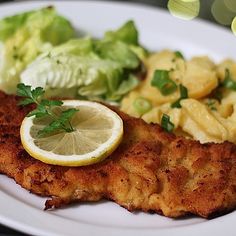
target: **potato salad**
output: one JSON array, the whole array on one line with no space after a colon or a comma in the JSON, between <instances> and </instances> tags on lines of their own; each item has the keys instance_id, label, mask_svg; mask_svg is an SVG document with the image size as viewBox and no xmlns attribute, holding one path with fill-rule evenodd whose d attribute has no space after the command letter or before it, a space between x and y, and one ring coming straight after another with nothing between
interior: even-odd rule
<instances>
[{"instance_id":1,"label":"potato salad","mask_svg":"<svg viewBox=\"0 0 236 236\"><path fill-rule=\"evenodd\" d=\"M206 56L200 57L194 57L190 60L186 60L180 51L174 51L165 50L160 52L150 54L145 61L147 72L146 78L136 89L132 91L122 100L121 109L125 112L136 117L140 117L149 123L160 123L162 127L168 131L173 131L175 134L198 140L202 143L211 142L215 142L219 143L227 140L236 143L236 63L231 60L223 60L220 64L216 64Z\"/></svg>"}]
</instances>

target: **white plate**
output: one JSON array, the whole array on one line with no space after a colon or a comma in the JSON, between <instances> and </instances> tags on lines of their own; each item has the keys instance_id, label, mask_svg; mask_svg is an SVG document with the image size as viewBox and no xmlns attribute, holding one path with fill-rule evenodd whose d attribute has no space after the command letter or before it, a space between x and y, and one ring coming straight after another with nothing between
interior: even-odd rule
<instances>
[{"instance_id":1,"label":"white plate","mask_svg":"<svg viewBox=\"0 0 236 236\"><path fill-rule=\"evenodd\" d=\"M36 235L49 236L68 236L81 235L85 236L92 235L124 235L122 236L133 235L137 236L144 235L146 236L153 235L163 236L168 235L182 236L187 235L210 235L221 236L224 234L228 236L235 235L236 212L208 221L197 217L191 217L183 219L174 220L154 214L136 213L131 213L115 204L107 201L91 204L80 204L54 211L43 211L44 203L45 199L41 198L29 193L14 183L14 181L4 176L0 176L0 223L4 224L24 232ZM94 36L102 36L103 32L109 29L116 28L129 19L133 19L136 23L139 29L141 42L150 49L157 50L165 48L180 50L187 56L197 55L202 54L207 55L217 61L226 57L230 57L236 59L236 39L233 34L222 28L211 25L201 21L185 21L179 20L173 17L166 12L153 8L142 6L123 3L81 1L79 2L50 2L42 1L40 2L26 2L3 5L0 6L0 17L27 10L49 5L55 5L60 13L70 19L79 31L83 31Z\"/></svg>"}]
</instances>

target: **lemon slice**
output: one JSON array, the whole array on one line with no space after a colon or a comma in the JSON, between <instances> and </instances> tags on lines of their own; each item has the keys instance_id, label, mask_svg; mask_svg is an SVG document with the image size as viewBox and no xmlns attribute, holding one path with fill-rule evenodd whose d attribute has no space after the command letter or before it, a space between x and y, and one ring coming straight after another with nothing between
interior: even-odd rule
<instances>
[{"instance_id":1,"label":"lemon slice","mask_svg":"<svg viewBox=\"0 0 236 236\"><path fill-rule=\"evenodd\" d=\"M234 18L231 25L232 32L233 32L236 37L236 17L234 17Z\"/></svg>"},{"instance_id":2,"label":"lemon slice","mask_svg":"<svg viewBox=\"0 0 236 236\"><path fill-rule=\"evenodd\" d=\"M26 117L21 124L20 133L22 144L26 151L33 157L43 162L50 164L68 166L81 166L96 163L109 156L118 146L122 140L123 132L123 121L117 114L105 106L95 102L72 100L63 101L62 109L75 108L80 109L74 116L71 121L72 125L75 129L75 131L69 133L65 132L59 132L43 137L38 136L38 131L44 128L45 125L48 124L49 120L43 119L37 119L34 117Z\"/></svg>"}]
</instances>

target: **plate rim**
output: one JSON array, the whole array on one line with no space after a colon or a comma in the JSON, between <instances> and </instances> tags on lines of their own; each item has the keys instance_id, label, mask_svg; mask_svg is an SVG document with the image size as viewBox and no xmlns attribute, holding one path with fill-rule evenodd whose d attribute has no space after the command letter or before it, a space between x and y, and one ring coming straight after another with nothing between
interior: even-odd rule
<instances>
[{"instance_id":1,"label":"plate rim","mask_svg":"<svg viewBox=\"0 0 236 236\"><path fill-rule=\"evenodd\" d=\"M157 230L161 236L168 235L172 233L184 235L189 235L193 230L198 231L204 233L215 233L215 235L220 235L222 232L219 231L222 224L224 225L223 232L229 235L233 233L229 228L230 227L226 218L233 217L234 221L236 218L236 212L233 212L221 217L195 225L179 226L175 228L169 229L148 230L146 229L125 229L114 227L93 226L93 230L89 232L84 232L86 233L82 235L91 235L90 233L96 233L100 230L103 230L103 234L110 233L107 229L116 228L116 232L112 231L113 236L120 235L128 232L128 234L133 233L138 236L143 234L145 230L145 235L156 235ZM32 210L32 207L18 200L4 192L0 190L0 206L1 210L0 215L0 223L1 223L9 227L9 226L19 231L36 235L51 236L58 235L65 235L69 236L74 234L60 234L64 232L52 232L37 229L26 224L13 219L9 215L4 217L2 213L3 205L5 205L5 209L7 212L7 200L5 203L3 198L7 197L9 198L18 204L23 206L27 212ZM147 5L143 3L126 2L116 1L94 1L96 0L89 1L84 0L76 2L76 4L108 5L112 6L116 5L121 6L125 5L131 8L142 8L142 10L163 12L163 14L167 14L165 10L157 7ZM75 3L75 1L22 1L18 2L9 2L1 4L1 8L3 7L7 8L16 6L17 5L28 5L34 7L36 7L32 5L44 5L46 6L51 4L56 5L62 3L66 4ZM223 32L229 35L230 31L224 27L218 26L213 23L200 19L196 19L193 23L201 27L204 23L204 27L213 28L217 31ZM71 221L63 218L59 220L60 216L52 215L48 214L50 219L52 217L61 222L61 221L66 222L67 226L71 228ZM76 222L81 228L86 227L87 224ZM33 208L34 214L40 214L38 209ZM211 224L210 229L207 225L208 225ZM51 228L46 230L52 230Z\"/></svg>"},{"instance_id":2,"label":"plate rim","mask_svg":"<svg viewBox=\"0 0 236 236\"><path fill-rule=\"evenodd\" d=\"M156 10L165 14L167 14L166 10L160 7L151 4L147 4L142 2L128 2L120 0L111 0L113 1L107 0L78 0L80 1L72 0L43 0L44 1L36 0L20 0L16 2L6 2L0 3L1 8L2 7L10 7L16 5L25 5L29 4L29 5L37 3L40 4L46 5L55 4L65 3L69 4L70 3L87 4L92 4L92 5L96 4L101 5L99 4L114 5L125 5L129 7L145 8L145 10L149 10L154 11ZM203 24L214 28L217 30L222 30L227 34L231 32L228 28L216 22L214 23L208 20L196 17L191 22Z\"/></svg>"}]
</instances>

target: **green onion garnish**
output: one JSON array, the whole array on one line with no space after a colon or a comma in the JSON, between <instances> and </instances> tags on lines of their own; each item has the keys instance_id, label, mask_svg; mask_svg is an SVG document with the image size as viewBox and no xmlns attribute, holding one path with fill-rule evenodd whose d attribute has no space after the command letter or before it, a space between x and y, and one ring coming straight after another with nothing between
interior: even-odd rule
<instances>
[{"instance_id":1,"label":"green onion garnish","mask_svg":"<svg viewBox=\"0 0 236 236\"><path fill-rule=\"evenodd\" d=\"M179 51L175 51L174 53L177 58L180 58L184 60L184 58L183 54Z\"/></svg>"},{"instance_id":2,"label":"green onion garnish","mask_svg":"<svg viewBox=\"0 0 236 236\"><path fill-rule=\"evenodd\" d=\"M231 76L230 72L228 68L226 68L225 71L225 78L222 84L223 86L227 88L232 90L236 90L236 81L233 80Z\"/></svg>"},{"instance_id":3,"label":"green onion garnish","mask_svg":"<svg viewBox=\"0 0 236 236\"><path fill-rule=\"evenodd\" d=\"M167 114L163 114L161 121L161 126L164 130L168 132L172 132L174 128L174 124L170 121L170 118Z\"/></svg>"},{"instance_id":4,"label":"green onion garnish","mask_svg":"<svg viewBox=\"0 0 236 236\"><path fill-rule=\"evenodd\" d=\"M206 105L207 103L207 105L212 111L216 111L217 109L215 105L216 105L216 101L212 99L208 99Z\"/></svg>"},{"instance_id":5,"label":"green onion garnish","mask_svg":"<svg viewBox=\"0 0 236 236\"><path fill-rule=\"evenodd\" d=\"M181 84L179 86L180 94L180 98L173 103L171 105L172 108L181 108L181 106L180 101L184 99L188 98L188 91L186 87Z\"/></svg>"},{"instance_id":6,"label":"green onion garnish","mask_svg":"<svg viewBox=\"0 0 236 236\"><path fill-rule=\"evenodd\" d=\"M217 87L214 91L213 89L212 95L212 98L216 99L218 102L222 102L221 101L223 97L222 91L221 90L221 86Z\"/></svg>"},{"instance_id":7,"label":"green onion garnish","mask_svg":"<svg viewBox=\"0 0 236 236\"><path fill-rule=\"evenodd\" d=\"M149 111L150 110L151 110L152 106L151 102L148 99L141 97L137 98L133 103L133 105L136 111L141 115L142 115Z\"/></svg>"},{"instance_id":8,"label":"green onion garnish","mask_svg":"<svg viewBox=\"0 0 236 236\"><path fill-rule=\"evenodd\" d=\"M151 82L151 85L159 89L161 93L161 94L165 96L170 94L174 92L177 88L177 86L175 82L169 78L169 71L165 70L155 70L154 75Z\"/></svg>"}]
</instances>

